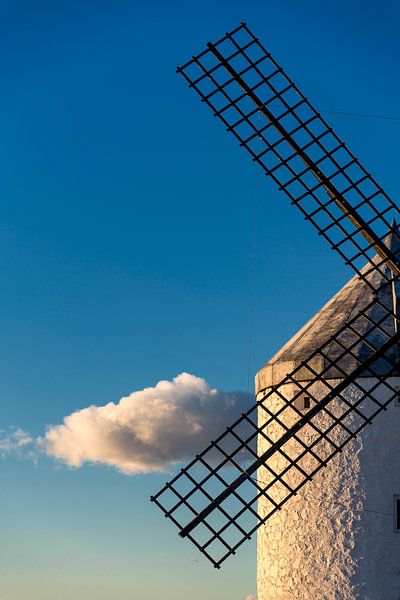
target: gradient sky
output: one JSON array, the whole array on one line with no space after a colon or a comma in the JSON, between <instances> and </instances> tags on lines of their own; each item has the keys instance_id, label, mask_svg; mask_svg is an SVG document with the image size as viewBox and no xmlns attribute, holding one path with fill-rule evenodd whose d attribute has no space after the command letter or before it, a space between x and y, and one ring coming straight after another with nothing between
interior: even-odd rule
<instances>
[{"instance_id":1,"label":"gradient sky","mask_svg":"<svg viewBox=\"0 0 400 600\"><path fill-rule=\"evenodd\" d=\"M318 109L400 116L400 39L398 34L400 8L397 2L260 0L184 1L60 0L0 1L0 132L1 186L0 228L1 430L19 426L35 437L76 409L118 400L121 396L185 371L204 377L212 385L226 390L247 389L250 298L254 287L254 323L251 358L251 383L256 370L346 281L350 273L255 166L176 75L175 67L245 19ZM255 542L250 543L219 572L212 570L147 500L164 482L167 475L125 476L101 466L70 469L42 456L36 462L8 455L0 461L0 600L159 600L241 600L255 592ZM400 121L325 114L327 119L396 201ZM254 252L254 213L258 233Z\"/></svg>"}]
</instances>

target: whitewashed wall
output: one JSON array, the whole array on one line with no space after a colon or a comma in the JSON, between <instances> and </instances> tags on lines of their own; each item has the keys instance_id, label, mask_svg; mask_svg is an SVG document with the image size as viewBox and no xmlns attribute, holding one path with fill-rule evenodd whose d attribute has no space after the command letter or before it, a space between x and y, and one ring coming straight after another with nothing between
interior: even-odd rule
<instances>
[{"instance_id":1,"label":"whitewashed wall","mask_svg":"<svg viewBox=\"0 0 400 600\"><path fill-rule=\"evenodd\" d=\"M378 415L371 426L367 426L357 439L353 441L308 483L292 498L258 531L258 600L400 600L400 532L395 531L394 494L400 494L400 407L393 401L386 411ZM269 406L278 409L282 401L272 395L268 400ZM267 481L270 476L265 469L259 469L258 479ZM267 433L273 438L279 437L278 429L270 425ZM259 503L260 514L264 514L268 502L263 498ZM259 452L267 450L267 443L259 439ZM284 394L290 397L294 392L288 384ZM272 468L284 459L279 457L270 463ZM259 411L260 426L264 421L264 412ZM391 378L391 384L400 385L400 379ZM354 389L349 389L347 393L354 396ZM382 389L377 399L384 397ZM326 420L327 416L320 415L319 419ZM367 382L371 385L375 382L370 378ZM319 394L325 393L321 387Z\"/></svg>"}]
</instances>

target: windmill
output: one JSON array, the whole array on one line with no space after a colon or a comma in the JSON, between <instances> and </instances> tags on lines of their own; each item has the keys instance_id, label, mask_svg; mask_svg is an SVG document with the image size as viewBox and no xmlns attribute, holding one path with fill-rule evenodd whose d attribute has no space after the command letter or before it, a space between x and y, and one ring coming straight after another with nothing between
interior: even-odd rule
<instances>
[{"instance_id":1,"label":"windmill","mask_svg":"<svg viewBox=\"0 0 400 600\"><path fill-rule=\"evenodd\" d=\"M355 454L354 443L380 413L387 413L397 400L400 380L400 333L397 303L400 268L400 235L394 221L399 213L398 208L308 101L246 25L242 23L177 70L251 157L279 187L305 218L354 271L353 279L290 344L261 370L256 379L256 403L186 466L151 499L178 528L180 536L189 539L217 568L259 529L259 561L268 563L263 550L264 534L276 520L282 533L286 527L280 516L301 500L312 479L316 480L351 449ZM310 587L307 595L261 592L261 598L310 598ZM379 473L386 466L378 465L372 477L379 488ZM395 496L398 524L400 530L400 496ZM326 593L323 598L338 598L343 596ZM390 595L364 596L389 599ZM280 540L269 544L276 549Z\"/></svg>"}]
</instances>

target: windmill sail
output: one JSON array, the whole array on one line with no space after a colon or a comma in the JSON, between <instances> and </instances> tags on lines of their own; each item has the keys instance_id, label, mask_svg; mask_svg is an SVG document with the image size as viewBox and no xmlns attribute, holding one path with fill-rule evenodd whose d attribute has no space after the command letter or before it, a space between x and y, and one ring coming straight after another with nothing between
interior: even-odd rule
<instances>
[{"instance_id":1,"label":"windmill sail","mask_svg":"<svg viewBox=\"0 0 400 600\"><path fill-rule=\"evenodd\" d=\"M400 333L392 334L394 315L388 307L376 299L352 319L283 379L278 385L274 386L246 413L215 440L159 492L151 498L175 524L183 537L188 537L217 568L269 518L324 466L399 394L387 376L398 374L399 367L397 355L389 350L400 343ZM306 415L296 405L305 394L311 400L312 408ZM255 442L260 435L269 445L268 450L259 456ZM262 495L268 499L268 510L261 515L257 510L257 501ZM270 409L269 401L272 396L279 398L284 405L276 412ZM330 425L321 429L318 416L322 412L328 416ZM285 460L276 461L279 471L272 466L276 455ZM263 415L261 426L256 417L261 411ZM348 394L350 385L354 391L350 399ZM258 475L261 466L265 476ZM386 365L382 376L382 360ZM376 396L382 397L385 401L377 401ZM371 385L369 378L374 378L375 383Z\"/></svg>"},{"instance_id":2,"label":"windmill sail","mask_svg":"<svg viewBox=\"0 0 400 600\"><path fill-rule=\"evenodd\" d=\"M214 441L160 491L151 498L180 530L181 536L190 539L217 568L228 557L305 484L389 404L398 393L389 378L399 374L398 350L400 339L397 311L384 297L400 276L399 254L385 240L398 209L300 92L247 27L243 23L178 70L257 162L366 284L375 292L372 301L341 327L277 384L273 385L255 405ZM306 413L298 408L298 401L306 395L311 407ZM257 509L257 502L263 496L267 501L261 514ZM271 398L278 398L281 404L277 410L272 409ZM258 453L256 440L262 440Z\"/></svg>"},{"instance_id":3,"label":"windmill sail","mask_svg":"<svg viewBox=\"0 0 400 600\"><path fill-rule=\"evenodd\" d=\"M391 221L399 215L399 210L382 189L304 96L244 23L213 44L207 43L207 49L178 69L190 85L252 157L289 197L332 247L357 272L377 253L382 259L381 265L374 265L384 271L383 264L388 263L396 275L400 275L396 261L385 246L384 240L390 229Z\"/></svg>"}]
</instances>

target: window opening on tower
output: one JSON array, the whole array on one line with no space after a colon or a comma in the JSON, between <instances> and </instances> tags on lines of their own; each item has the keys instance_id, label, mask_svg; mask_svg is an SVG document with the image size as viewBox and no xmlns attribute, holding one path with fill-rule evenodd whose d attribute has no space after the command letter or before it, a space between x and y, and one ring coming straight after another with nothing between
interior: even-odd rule
<instances>
[{"instance_id":1,"label":"window opening on tower","mask_svg":"<svg viewBox=\"0 0 400 600\"><path fill-rule=\"evenodd\" d=\"M394 510L394 517L395 523L394 523L396 531L400 531L400 494L395 494L394 497L394 505L395 503Z\"/></svg>"},{"instance_id":2,"label":"window opening on tower","mask_svg":"<svg viewBox=\"0 0 400 600\"><path fill-rule=\"evenodd\" d=\"M395 401L396 405L400 406L400 386L394 386L394 389L397 394Z\"/></svg>"}]
</instances>

